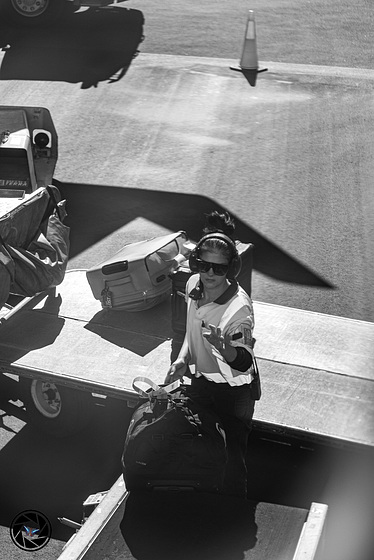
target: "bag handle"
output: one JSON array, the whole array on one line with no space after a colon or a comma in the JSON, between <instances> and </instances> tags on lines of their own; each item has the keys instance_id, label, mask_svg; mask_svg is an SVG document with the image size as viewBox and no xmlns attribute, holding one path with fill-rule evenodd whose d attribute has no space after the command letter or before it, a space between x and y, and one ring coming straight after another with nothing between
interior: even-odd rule
<instances>
[{"instance_id":1,"label":"bag handle","mask_svg":"<svg viewBox=\"0 0 374 560\"><path fill-rule=\"evenodd\" d=\"M160 389L160 387L150 379L146 377L139 376L139 377L134 378L132 385L133 389L141 396L148 398L150 397L153 391L156 391ZM147 390L142 389L137 383L141 383L148 386Z\"/></svg>"},{"instance_id":2,"label":"bag handle","mask_svg":"<svg viewBox=\"0 0 374 560\"><path fill-rule=\"evenodd\" d=\"M176 390L181 386L181 382L179 379L165 386L161 387L149 378L141 376L139 376L133 379L132 385L133 389L141 396L150 399L155 396L168 395ZM140 383L149 387L145 390L138 384Z\"/></svg>"}]
</instances>

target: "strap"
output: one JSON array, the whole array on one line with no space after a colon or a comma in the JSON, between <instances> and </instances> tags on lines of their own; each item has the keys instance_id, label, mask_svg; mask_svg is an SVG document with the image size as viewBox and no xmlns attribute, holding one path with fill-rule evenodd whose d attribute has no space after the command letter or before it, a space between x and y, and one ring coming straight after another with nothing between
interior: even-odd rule
<instances>
[{"instance_id":1,"label":"strap","mask_svg":"<svg viewBox=\"0 0 374 560\"><path fill-rule=\"evenodd\" d=\"M166 386L162 387L163 390L168 393L172 393L177 390L181 387L182 383L180 379L177 379L177 380L173 382Z\"/></svg>"},{"instance_id":2,"label":"strap","mask_svg":"<svg viewBox=\"0 0 374 560\"><path fill-rule=\"evenodd\" d=\"M133 389L140 395L144 397L148 398L151 396L152 391L157 391L161 388L160 387L150 379L146 377L139 376L139 377L134 378L132 385ZM149 386L147 390L143 390L142 388L138 386L138 383L142 383Z\"/></svg>"},{"instance_id":3,"label":"strap","mask_svg":"<svg viewBox=\"0 0 374 560\"><path fill-rule=\"evenodd\" d=\"M254 368L254 372L253 379L250 386L251 386L251 395L252 399L257 401L261 399L262 392L260 376L257 363L255 356L254 357L254 363L253 361Z\"/></svg>"},{"instance_id":4,"label":"strap","mask_svg":"<svg viewBox=\"0 0 374 560\"><path fill-rule=\"evenodd\" d=\"M63 218L60 207L59 208L58 204L60 201L57 196L58 188L53 185L47 185L46 189L49 195L51 201L55 210L60 221L63 221Z\"/></svg>"},{"instance_id":5,"label":"strap","mask_svg":"<svg viewBox=\"0 0 374 560\"><path fill-rule=\"evenodd\" d=\"M139 377L134 378L132 385L133 389L140 395L144 397L149 398L156 396L166 395L170 394L179 389L181 385L181 381L179 379L165 386L161 387L154 382L150 379L146 377L139 376ZM148 389L145 390L138 386L138 382L148 386Z\"/></svg>"},{"instance_id":6,"label":"strap","mask_svg":"<svg viewBox=\"0 0 374 560\"><path fill-rule=\"evenodd\" d=\"M259 370L256 358L253 351L252 350L253 366L253 374L255 379L257 378L259 379L260 377Z\"/></svg>"},{"instance_id":7,"label":"strap","mask_svg":"<svg viewBox=\"0 0 374 560\"><path fill-rule=\"evenodd\" d=\"M0 233L0 265L2 265L5 267L9 274L13 283L14 280L14 262L12 256L8 250L9 246L7 246Z\"/></svg>"}]
</instances>

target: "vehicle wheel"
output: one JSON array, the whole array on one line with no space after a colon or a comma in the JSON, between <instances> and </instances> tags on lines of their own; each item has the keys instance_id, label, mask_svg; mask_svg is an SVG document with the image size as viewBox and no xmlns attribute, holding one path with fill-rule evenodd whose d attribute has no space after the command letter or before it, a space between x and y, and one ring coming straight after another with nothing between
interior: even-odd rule
<instances>
[{"instance_id":1,"label":"vehicle wheel","mask_svg":"<svg viewBox=\"0 0 374 560\"><path fill-rule=\"evenodd\" d=\"M91 394L84 391L76 390L57 385L51 382L20 378L22 400L26 408L31 423L38 428L51 435L58 437L65 437L71 435L80 431L86 427L91 417L93 410L93 399Z\"/></svg>"},{"instance_id":2,"label":"vehicle wheel","mask_svg":"<svg viewBox=\"0 0 374 560\"><path fill-rule=\"evenodd\" d=\"M17 24L33 26L49 24L53 23L62 15L68 0L5 0L4 4L6 13L13 22Z\"/></svg>"}]
</instances>

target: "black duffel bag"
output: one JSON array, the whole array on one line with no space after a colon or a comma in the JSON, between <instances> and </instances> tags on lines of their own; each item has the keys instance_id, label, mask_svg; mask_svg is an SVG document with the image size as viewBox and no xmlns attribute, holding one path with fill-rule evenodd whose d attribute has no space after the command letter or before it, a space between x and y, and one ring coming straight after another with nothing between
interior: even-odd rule
<instances>
[{"instance_id":1,"label":"black duffel bag","mask_svg":"<svg viewBox=\"0 0 374 560\"><path fill-rule=\"evenodd\" d=\"M133 381L133 387L145 398L134 412L128 430L122 457L122 464L124 479L128 490L136 490L158 488L192 488L199 490L219 492L222 488L227 458L226 441L225 434L218 416L196 404L188 396L186 387L182 386L177 382L165 387L159 387L147 378L139 377ZM149 387L145 392L140 387L141 382Z\"/></svg>"}]
</instances>

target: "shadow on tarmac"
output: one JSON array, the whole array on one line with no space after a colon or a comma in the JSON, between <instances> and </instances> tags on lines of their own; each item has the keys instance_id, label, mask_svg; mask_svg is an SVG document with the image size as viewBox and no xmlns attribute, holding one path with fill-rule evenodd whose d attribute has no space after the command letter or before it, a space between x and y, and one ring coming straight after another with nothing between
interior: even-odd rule
<instances>
[{"instance_id":1,"label":"shadow on tarmac","mask_svg":"<svg viewBox=\"0 0 374 560\"><path fill-rule=\"evenodd\" d=\"M120 460L127 428L132 412L122 400L111 400L104 405L97 405L89 427L74 435L62 438L51 436L28 424L20 428L17 434L2 448L0 456L0 492L1 496L0 517L0 526L9 527L14 516L27 509L37 510L47 516L52 526L52 539L66 541L72 536L73 530L58 522L58 517L65 517L80 522L82 518L84 500L91 494L108 490L119 475L121 469ZM5 376L0 376L1 389L6 388L6 394L0 396L0 409L6 413L1 416L12 416L25 422L29 419L23 408L5 401L17 388L6 387L13 381L6 382Z\"/></svg>"},{"instance_id":2,"label":"shadow on tarmac","mask_svg":"<svg viewBox=\"0 0 374 560\"><path fill-rule=\"evenodd\" d=\"M206 196L150 190L145 191L137 189L66 183L54 182L68 202L68 216L66 223L71 229L71 247L70 258L74 257L139 217L173 231L184 230L191 240L197 241L201 236L206 214L214 210L223 211L227 210ZM232 214L236 224L236 237L245 243L253 243L255 247L253 268L259 272L279 281L322 288L335 289L332 284L284 251L236 216Z\"/></svg>"},{"instance_id":3,"label":"shadow on tarmac","mask_svg":"<svg viewBox=\"0 0 374 560\"><path fill-rule=\"evenodd\" d=\"M54 289L48 291L49 292L43 308L29 311L24 309L23 313L16 313L9 322L6 329L2 333L2 338L3 350L8 347L11 358L8 359L10 363L22 357L29 352L33 350L51 345L56 340L64 326L65 319L59 316L59 309L61 302L60 297L55 294ZM20 340L24 342L24 346L17 347L13 344L14 340ZM8 356L2 356L7 360Z\"/></svg>"},{"instance_id":4,"label":"shadow on tarmac","mask_svg":"<svg viewBox=\"0 0 374 560\"><path fill-rule=\"evenodd\" d=\"M97 86L102 81L116 82L125 75L133 59L137 54L139 45L143 39L143 30L144 18L142 12L138 10L110 7L103 9L90 9L69 14L55 25L43 26L35 28L10 26L5 23L0 23L0 46L5 52L0 71L0 80L23 80L81 82L83 89Z\"/></svg>"},{"instance_id":5,"label":"shadow on tarmac","mask_svg":"<svg viewBox=\"0 0 374 560\"><path fill-rule=\"evenodd\" d=\"M130 492L121 526L121 533L134 558L141 560L185 560L190 559L203 560L239 560L243 558L243 553L255 547L257 530L255 519L256 504L226 496L204 493L184 492L182 496L180 492L143 492L136 493Z\"/></svg>"}]
</instances>

